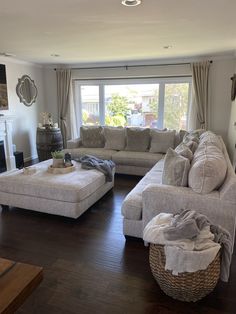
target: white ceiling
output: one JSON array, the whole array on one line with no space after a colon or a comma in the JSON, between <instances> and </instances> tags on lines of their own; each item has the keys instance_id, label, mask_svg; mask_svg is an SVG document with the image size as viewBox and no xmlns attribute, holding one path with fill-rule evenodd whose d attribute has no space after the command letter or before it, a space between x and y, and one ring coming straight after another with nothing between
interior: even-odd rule
<instances>
[{"instance_id":1,"label":"white ceiling","mask_svg":"<svg viewBox=\"0 0 236 314\"><path fill-rule=\"evenodd\" d=\"M12 0L0 0L0 51L15 54L18 59L41 63L63 63L68 64L83 63L148 60L206 55L223 54L234 51L236 47L236 0L144 0L140 6L131 8L120 5L122 0L22 0L18 1ZM173 48L166 50L162 48L166 45L171 45ZM60 55L59 59L52 56L55 53Z\"/></svg>"}]
</instances>

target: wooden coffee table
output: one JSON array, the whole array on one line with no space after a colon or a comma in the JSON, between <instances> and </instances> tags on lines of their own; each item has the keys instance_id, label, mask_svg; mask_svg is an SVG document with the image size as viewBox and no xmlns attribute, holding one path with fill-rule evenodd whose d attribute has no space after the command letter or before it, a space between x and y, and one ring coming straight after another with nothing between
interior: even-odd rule
<instances>
[{"instance_id":1,"label":"wooden coffee table","mask_svg":"<svg viewBox=\"0 0 236 314\"><path fill-rule=\"evenodd\" d=\"M14 313L31 293L37 287L41 281L43 277L43 271L42 267L35 266L27 264L15 262L10 260L0 258L0 313Z\"/></svg>"}]
</instances>

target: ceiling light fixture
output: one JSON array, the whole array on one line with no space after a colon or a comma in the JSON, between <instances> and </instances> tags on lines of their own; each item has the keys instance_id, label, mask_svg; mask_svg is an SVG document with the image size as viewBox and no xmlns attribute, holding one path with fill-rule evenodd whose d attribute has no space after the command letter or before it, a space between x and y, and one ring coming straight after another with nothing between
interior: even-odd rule
<instances>
[{"instance_id":1,"label":"ceiling light fixture","mask_svg":"<svg viewBox=\"0 0 236 314\"><path fill-rule=\"evenodd\" d=\"M142 1L140 0L123 0L122 3L124 6L130 6L131 7L140 5Z\"/></svg>"}]
</instances>

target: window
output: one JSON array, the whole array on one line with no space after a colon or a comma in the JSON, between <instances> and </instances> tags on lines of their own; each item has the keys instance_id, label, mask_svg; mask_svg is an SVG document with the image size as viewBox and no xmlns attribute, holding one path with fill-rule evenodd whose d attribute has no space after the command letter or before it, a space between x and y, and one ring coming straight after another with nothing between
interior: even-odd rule
<instances>
[{"instance_id":1,"label":"window","mask_svg":"<svg viewBox=\"0 0 236 314\"><path fill-rule=\"evenodd\" d=\"M153 127L162 128L166 127L172 129L186 129L191 86L191 77L184 78L148 79L129 79L115 80L85 81L75 80L75 86L76 103L78 110L78 118L79 124L92 125L99 124L113 126L132 126Z\"/></svg>"}]
</instances>

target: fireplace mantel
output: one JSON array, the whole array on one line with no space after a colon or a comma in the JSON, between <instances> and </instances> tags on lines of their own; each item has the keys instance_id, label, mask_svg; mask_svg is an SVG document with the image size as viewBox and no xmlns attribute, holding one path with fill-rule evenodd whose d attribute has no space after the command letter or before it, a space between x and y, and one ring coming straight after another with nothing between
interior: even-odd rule
<instances>
[{"instance_id":1,"label":"fireplace mantel","mask_svg":"<svg viewBox=\"0 0 236 314\"><path fill-rule=\"evenodd\" d=\"M14 116L6 115L7 116L3 115L5 116L0 116L0 140L3 140L4 142L5 155L6 159L7 169L8 171L16 168L15 159L13 152L12 132L12 124L15 117Z\"/></svg>"}]
</instances>

